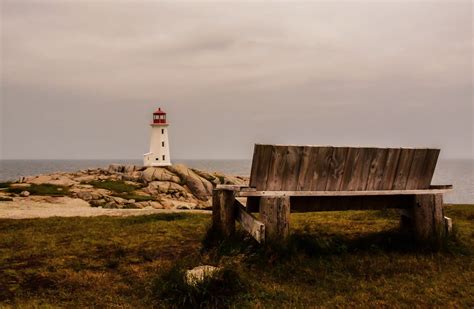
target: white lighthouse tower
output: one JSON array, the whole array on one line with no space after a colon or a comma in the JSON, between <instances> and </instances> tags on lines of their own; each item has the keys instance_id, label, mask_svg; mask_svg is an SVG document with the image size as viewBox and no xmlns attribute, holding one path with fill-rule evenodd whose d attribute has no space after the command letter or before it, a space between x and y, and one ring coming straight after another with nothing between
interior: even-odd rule
<instances>
[{"instance_id":1,"label":"white lighthouse tower","mask_svg":"<svg viewBox=\"0 0 474 309\"><path fill-rule=\"evenodd\" d=\"M153 121L150 125L152 130L151 129L150 149L148 153L144 154L144 166L171 166L168 133L168 125L166 118L166 114L161 108L157 108L159 109L153 113Z\"/></svg>"}]
</instances>

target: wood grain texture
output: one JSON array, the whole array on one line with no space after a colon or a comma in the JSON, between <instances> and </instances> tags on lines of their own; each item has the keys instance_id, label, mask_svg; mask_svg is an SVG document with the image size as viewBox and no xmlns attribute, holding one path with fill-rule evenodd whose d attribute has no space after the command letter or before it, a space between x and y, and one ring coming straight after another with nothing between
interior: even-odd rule
<instances>
[{"instance_id":1,"label":"wood grain texture","mask_svg":"<svg viewBox=\"0 0 474 309\"><path fill-rule=\"evenodd\" d=\"M415 149L402 149L401 151L399 160L393 184L392 189L405 189L407 184L409 174L411 166L413 162L413 158L415 153Z\"/></svg>"},{"instance_id":2,"label":"wood grain texture","mask_svg":"<svg viewBox=\"0 0 474 309\"><path fill-rule=\"evenodd\" d=\"M345 170L344 168L348 154L349 148L345 147L335 147L333 150L329 160L327 175L327 179L326 190L329 191L336 191L340 188Z\"/></svg>"},{"instance_id":3,"label":"wood grain texture","mask_svg":"<svg viewBox=\"0 0 474 309\"><path fill-rule=\"evenodd\" d=\"M260 210L260 218L261 222L265 225L265 239L271 241L276 242L280 242L286 239L289 233L290 209L290 197L276 198L271 197L269 198L266 197L261 199Z\"/></svg>"},{"instance_id":4,"label":"wood grain texture","mask_svg":"<svg viewBox=\"0 0 474 309\"><path fill-rule=\"evenodd\" d=\"M387 157L381 184L379 189L384 190L388 190L392 189L396 174L401 151L401 149L397 148L390 148L392 149L388 149Z\"/></svg>"},{"instance_id":5,"label":"wood grain texture","mask_svg":"<svg viewBox=\"0 0 474 309\"><path fill-rule=\"evenodd\" d=\"M259 162L256 168L256 179L253 184L251 180L251 186L256 188L260 190L266 189L267 180L271 161L272 145L256 145L256 147L261 148L258 152L258 158Z\"/></svg>"},{"instance_id":6,"label":"wood grain texture","mask_svg":"<svg viewBox=\"0 0 474 309\"><path fill-rule=\"evenodd\" d=\"M213 229L214 229L225 237L228 237L234 234L235 230L235 209L234 205L235 201L235 196L236 192L228 190L214 190L213 193Z\"/></svg>"},{"instance_id":7,"label":"wood grain texture","mask_svg":"<svg viewBox=\"0 0 474 309\"><path fill-rule=\"evenodd\" d=\"M422 177L423 168L425 163L425 159L428 152L428 149L416 149L414 154L412 163L410 169L405 189L417 189L422 187L423 180Z\"/></svg>"},{"instance_id":8,"label":"wood grain texture","mask_svg":"<svg viewBox=\"0 0 474 309\"><path fill-rule=\"evenodd\" d=\"M421 180L419 184L420 189L421 188L429 188L430 185L433 177L438 158L440 153L440 149L428 149L426 155L421 173Z\"/></svg>"},{"instance_id":9,"label":"wood grain texture","mask_svg":"<svg viewBox=\"0 0 474 309\"><path fill-rule=\"evenodd\" d=\"M389 190L353 191L355 190L349 191L280 191L282 190L274 191L245 191L237 192L236 195L240 197L261 197L263 196L268 197L291 196L358 196L365 195L369 196L376 195L415 195L434 194L438 194L447 193L453 191L452 186L440 186L440 188L418 189L406 190L408 189L394 190Z\"/></svg>"},{"instance_id":10,"label":"wood grain texture","mask_svg":"<svg viewBox=\"0 0 474 309\"><path fill-rule=\"evenodd\" d=\"M287 152L288 150L288 146L272 146L271 149L270 164L268 172L267 181L266 186L267 190L279 190L282 188L283 180L283 172L285 164Z\"/></svg>"},{"instance_id":11,"label":"wood grain texture","mask_svg":"<svg viewBox=\"0 0 474 309\"><path fill-rule=\"evenodd\" d=\"M255 144L251 173L250 186L259 191L273 191L277 190L292 191L364 191L402 189L425 189L429 188L439 154L439 149L413 148L390 148L346 147L316 146L264 145Z\"/></svg>"},{"instance_id":12,"label":"wood grain texture","mask_svg":"<svg viewBox=\"0 0 474 309\"><path fill-rule=\"evenodd\" d=\"M366 190L366 189L368 181L369 175L371 171L372 163L373 159L379 151L383 153L384 149L367 148L363 148L363 153L361 157L363 159L361 159L363 166L360 175L360 179L358 182L356 191L357 190L361 191Z\"/></svg>"},{"instance_id":13,"label":"wood grain texture","mask_svg":"<svg viewBox=\"0 0 474 309\"><path fill-rule=\"evenodd\" d=\"M375 154L372 159L370 164L370 168L365 189L363 190L377 190L382 189L382 184L383 176L387 159L389 149L376 149Z\"/></svg>"},{"instance_id":14,"label":"wood grain texture","mask_svg":"<svg viewBox=\"0 0 474 309\"><path fill-rule=\"evenodd\" d=\"M236 219L240 224L243 229L249 233L252 237L256 239L257 242L262 243L265 241L265 227L263 223L258 220L254 216L247 212L245 208L239 201L235 200L235 205Z\"/></svg>"},{"instance_id":15,"label":"wood grain texture","mask_svg":"<svg viewBox=\"0 0 474 309\"><path fill-rule=\"evenodd\" d=\"M281 190L296 190L298 186L299 175L300 171L300 166L302 158L304 148L300 146L295 146L293 147L287 147L286 154L284 158L285 163L284 163L282 184L281 186Z\"/></svg>"},{"instance_id":16,"label":"wood grain texture","mask_svg":"<svg viewBox=\"0 0 474 309\"><path fill-rule=\"evenodd\" d=\"M249 186L252 187L256 187L257 173L258 166L262 163L260 163L261 156L262 158L261 152L263 148L262 146L257 144L255 145L254 146L254 153L253 153L251 169Z\"/></svg>"},{"instance_id":17,"label":"wood grain texture","mask_svg":"<svg viewBox=\"0 0 474 309\"><path fill-rule=\"evenodd\" d=\"M345 166L341 184L336 190L340 190L349 191L356 190L359 180L357 176L359 175L361 171L363 166L361 160L361 153L364 151L360 148L349 148L347 155L347 158Z\"/></svg>"},{"instance_id":18,"label":"wood grain texture","mask_svg":"<svg viewBox=\"0 0 474 309\"><path fill-rule=\"evenodd\" d=\"M318 149L317 160L314 164L315 164L314 170L313 177L311 181L311 190L326 190L328 179L328 173L332 154L334 150L334 147L321 147Z\"/></svg>"},{"instance_id":19,"label":"wood grain texture","mask_svg":"<svg viewBox=\"0 0 474 309\"><path fill-rule=\"evenodd\" d=\"M304 146L301 159L298 180L297 190L311 190L313 176L315 172L315 168L317 163L318 158L318 154L319 148L314 147Z\"/></svg>"},{"instance_id":20,"label":"wood grain texture","mask_svg":"<svg viewBox=\"0 0 474 309\"><path fill-rule=\"evenodd\" d=\"M442 195L436 194L438 195L427 195L415 196L412 211L413 227L415 239L420 242L431 243L439 243L445 235L446 231L444 224L443 208L443 202Z\"/></svg>"}]
</instances>

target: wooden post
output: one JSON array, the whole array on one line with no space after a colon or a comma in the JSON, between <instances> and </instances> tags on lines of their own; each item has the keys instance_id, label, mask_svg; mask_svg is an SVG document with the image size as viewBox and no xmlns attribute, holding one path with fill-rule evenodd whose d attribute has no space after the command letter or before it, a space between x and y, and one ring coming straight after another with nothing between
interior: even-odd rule
<instances>
[{"instance_id":1,"label":"wooden post","mask_svg":"<svg viewBox=\"0 0 474 309\"><path fill-rule=\"evenodd\" d=\"M231 190L222 190L213 190L213 229L218 233L222 233L223 237L228 237L234 234L235 230L235 210L234 206L235 198L235 191Z\"/></svg>"},{"instance_id":2,"label":"wooden post","mask_svg":"<svg viewBox=\"0 0 474 309\"><path fill-rule=\"evenodd\" d=\"M442 194L435 194L431 195L416 195L414 198L414 203L412 211L413 231L416 240L422 242L439 242L446 234L446 229L444 223L443 208L442 210L443 203Z\"/></svg>"},{"instance_id":3,"label":"wooden post","mask_svg":"<svg viewBox=\"0 0 474 309\"><path fill-rule=\"evenodd\" d=\"M288 237L289 233L290 207L290 197L262 197L260 201L260 219L265 226L265 241L277 241L284 240Z\"/></svg>"}]
</instances>

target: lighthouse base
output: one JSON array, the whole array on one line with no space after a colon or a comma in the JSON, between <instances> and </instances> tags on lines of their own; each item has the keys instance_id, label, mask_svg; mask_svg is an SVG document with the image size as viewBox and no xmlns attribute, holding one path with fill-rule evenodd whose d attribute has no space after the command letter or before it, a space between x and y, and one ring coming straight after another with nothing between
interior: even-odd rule
<instances>
[{"instance_id":1,"label":"lighthouse base","mask_svg":"<svg viewBox=\"0 0 474 309\"><path fill-rule=\"evenodd\" d=\"M168 158L165 157L167 156L160 155L153 153L146 153L148 154L144 154L144 166L147 167L161 167L170 166L172 165Z\"/></svg>"}]
</instances>

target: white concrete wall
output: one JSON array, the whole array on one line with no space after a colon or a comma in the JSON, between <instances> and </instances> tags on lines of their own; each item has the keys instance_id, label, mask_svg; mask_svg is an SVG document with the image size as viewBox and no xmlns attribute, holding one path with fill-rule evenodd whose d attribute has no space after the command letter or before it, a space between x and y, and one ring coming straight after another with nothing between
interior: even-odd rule
<instances>
[{"instance_id":1,"label":"white concrete wall","mask_svg":"<svg viewBox=\"0 0 474 309\"><path fill-rule=\"evenodd\" d=\"M168 135L168 124L163 125L155 124L151 125L150 152L144 155L144 166L167 166L171 165L170 154L169 142Z\"/></svg>"}]
</instances>

